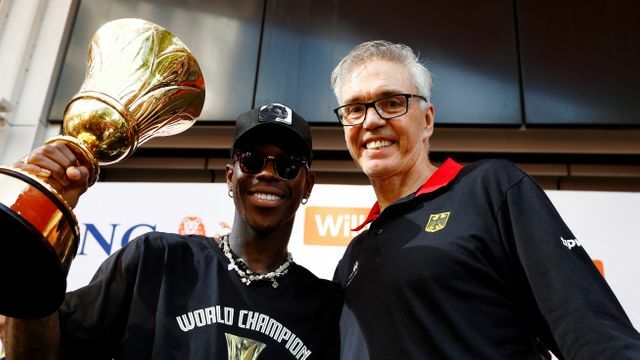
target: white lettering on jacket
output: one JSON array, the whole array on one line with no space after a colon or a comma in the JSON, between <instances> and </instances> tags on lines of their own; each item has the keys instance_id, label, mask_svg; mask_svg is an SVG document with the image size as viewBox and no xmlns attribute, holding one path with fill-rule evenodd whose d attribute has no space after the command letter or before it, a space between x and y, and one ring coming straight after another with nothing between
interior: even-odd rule
<instances>
[{"instance_id":1,"label":"white lettering on jacket","mask_svg":"<svg viewBox=\"0 0 640 360\"><path fill-rule=\"evenodd\" d=\"M241 328L253 330L264 334L270 337L279 343L283 344L286 348L296 359L303 360L307 359L312 353L299 337L290 330L279 322L267 315L258 312L246 310L241 310L237 311L231 307L223 307L217 305L215 306L193 310L176 317L178 325L183 332L187 332L199 327L220 323L228 325L235 325ZM239 315L235 317L236 312Z\"/></svg>"},{"instance_id":2,"label":"white lettering on jacket","mask_svg":"<svg viewBox=\"0 0 640 360\"><path fill-rule=\"evenodd\" d=\"M580 241L574 238L575 239L564 239L561 235L561 240L564 246L571 250L573 247L577 246L581 247L582 245Z\"/></svg>"}]
</instances>

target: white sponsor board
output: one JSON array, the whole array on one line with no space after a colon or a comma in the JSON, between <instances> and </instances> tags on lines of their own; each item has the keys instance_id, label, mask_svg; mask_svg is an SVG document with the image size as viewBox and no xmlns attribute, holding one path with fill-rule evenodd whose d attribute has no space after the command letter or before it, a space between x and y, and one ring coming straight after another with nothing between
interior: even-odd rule
<instances>
[{"instance_id":1,"label":"white sponsor board","mask_svg":"<svg viewBox=\"0 0 640 360\"><path fill-rule=\"evenodd\" d=\"M147 231L179 232L180 228L188 232L200 231L209 236L228 232L234 217L233 201L227 196L227 184L109 183L97 183L83 196L75 212L80 223L81 236L78 254L72 264L68 279L68 291L87 284L100 263L130 240ZM603 262L605 277L636 327L640 329L640 289L636 284L640 274L640 230L640 193L549 191L547 193L576 238L567 240L566 246L583 246L593 259ZM297 214L289 247L295 261L309 269L320 277L332 279L334 269L344 250L344 242L355 235L350 229L358 224L375 201L375 196L370 186L328 185L316 185L307 205L301 206ZM322 212L325 207L333 208L331 212Z\"/></svg>"}]
</instances>

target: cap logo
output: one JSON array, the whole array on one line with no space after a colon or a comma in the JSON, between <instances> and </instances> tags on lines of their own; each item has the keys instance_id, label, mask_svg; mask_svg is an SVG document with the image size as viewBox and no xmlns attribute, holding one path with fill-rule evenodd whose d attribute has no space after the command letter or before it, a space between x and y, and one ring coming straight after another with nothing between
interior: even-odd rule
<instances>
[{"instance_id":1,"label":"cap logo","mask_svg":"<svg viewBox=\"0 0 640 360\"><path fill-rule=\"evenodd\" d=\"M288 125L292 125L292 110L286 106L278 103L272 103L260 107L258 118L258 122L280 122Z\"/></svg>"}]
</instances>

